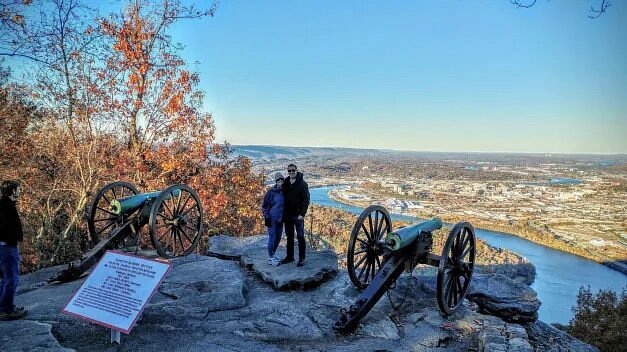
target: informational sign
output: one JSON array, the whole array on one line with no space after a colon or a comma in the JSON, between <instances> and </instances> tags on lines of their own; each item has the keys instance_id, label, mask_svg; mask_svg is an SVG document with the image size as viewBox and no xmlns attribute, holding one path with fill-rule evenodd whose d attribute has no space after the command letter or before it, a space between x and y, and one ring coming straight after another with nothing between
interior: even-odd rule
<instances>
[{"instance_id":1,"label":"informational sign","mask_svg":"<svg viewBox=\"0 0 627 352\"><path fill-rule=\"evenodd\" d=\"M85 319L92 322L123 333L128 334L148 301L167 273L170 269L171 264L112 251L107 251L103 257L79 289L70 299L62 310L62 312Z\"/></svg>"}]
</instances>

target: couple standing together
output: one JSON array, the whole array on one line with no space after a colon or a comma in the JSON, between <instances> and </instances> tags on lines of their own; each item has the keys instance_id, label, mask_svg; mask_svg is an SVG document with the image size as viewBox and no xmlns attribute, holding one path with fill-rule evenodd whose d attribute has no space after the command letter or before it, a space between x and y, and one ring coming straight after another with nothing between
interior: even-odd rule
<instances>
[{"instance_id":1,"label":"couple standing together","mask_svg":"<svg viewBox=\"0 0 627 352\"><path fill-rule=\"evenodd\" d=\"M275 185L268 190L264 198L262 209L266 227L268 227L268 264L276 266L289 263L294 261L294 232L297 236L299 254L297 266L304 266L306 254L306 244L304 234L304 220L310 201L310 196L307 183L303 179L303 174L297 171L296 165L291 164L287 166L288 177L284 178L280 171L274 175ZM284 226L287 239L287 256L281 260L276 254Z\"/></svg>"}]
</instances>

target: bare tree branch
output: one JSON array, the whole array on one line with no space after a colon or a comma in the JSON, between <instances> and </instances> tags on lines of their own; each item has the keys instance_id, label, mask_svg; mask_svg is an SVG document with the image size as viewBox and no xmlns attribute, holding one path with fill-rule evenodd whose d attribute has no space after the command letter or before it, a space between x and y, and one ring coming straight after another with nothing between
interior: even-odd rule
<instances>
[{"instance_id":1,"label":"bare tree branch","mask_svg":"<svg viewBox=\"0 0 627 352\"><path fill-rule=\"evenodd\" d=\"M594 19L599 17L606 12L607 8L611 6L610 0L601 0L600 9L596 9L592 5L589 10L591 14L588 15L589 18ZM510 0L511 3L519 8L531 8L536 4L537 0Z\"/></svg>"},{"instance_id":2,"label":"bare tree branch","mask_svg":"<svg viewBox=\"0 0 627 352\"><path fill-rule=\"evenodd\" d=\"M588 17L592 19L595 19L602 15L602 14L606 12L607 8L611 6L611 4L609 0L602 0L602 4L601 2L600 7L598 10L591 6L590 11L594 14L589 14Z\"/></svg>"},{"instance_id":3,"label":"bare tree branch","mask_svg":"<svg viewBox=\"0 0 627 352\"><path fill-rule=\"evenodd\" d=\"M529 8L533 6L536 2L538 0L533 0L531 3L527 4L523 4L519 1L521 0L511 0L511 3L515 5L520 8Z\"/></svg>"}]
</instances>

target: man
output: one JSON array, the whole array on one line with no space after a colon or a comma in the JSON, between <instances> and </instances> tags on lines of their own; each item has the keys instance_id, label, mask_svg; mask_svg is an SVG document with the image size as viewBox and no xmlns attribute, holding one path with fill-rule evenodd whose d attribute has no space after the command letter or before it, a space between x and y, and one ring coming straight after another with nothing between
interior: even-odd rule
<instances>
[{"instance_id":1,"label":"man","mask_svg":"<svg viewBox=\"0 0 627 352\"><path fill-rule=\"evenodd\" d=\"M27 315L27 311L22 308L16 308L14 304L14 299L19 280L19 263L20 259L18 245L23 239L22 225L15 204L20 195L21 188L18 182L14 181L4 181L0 186L0 270L3 274L3 278L0 282L0 320L13 320L20 319Z\"/></svg>"},{"instance_id":2,"label":"man","mask_svg":"<svg viewBox=\"0 0 627 352\"><path fill-rule=\"evenodd\" d=\"M296 231L298 241L299 257L297 266L303 266L305 262L306 253L306 244L304 232L304 220L310 201L310 196L307 183L303 179L303 174L298 172L295 164L290 164L287 169L288 175L283 184L284 204L284 216L283 218L287 240L287 255L281 262L281 264L289 263L294 261L294 232Z\"/></svg>"}]
</instances>

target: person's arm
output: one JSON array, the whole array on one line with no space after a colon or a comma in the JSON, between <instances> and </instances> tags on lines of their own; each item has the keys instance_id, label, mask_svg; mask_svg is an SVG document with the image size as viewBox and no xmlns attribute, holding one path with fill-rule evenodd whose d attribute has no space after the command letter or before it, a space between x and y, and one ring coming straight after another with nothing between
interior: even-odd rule
<instances>
[{"instance_id":1,"label":"person's arm","mask_svg":"<svg viewBox=\"0 0 627 352\"><path fill-rule=\"evenodd\" d=\"M6 232L7 219L8 215L3 202L0 199L0 240L3 240L5 236L4 235Z\"/></svg>"},{"instance_id":2,"label":"person's arm","mask_svg":"<svg viewBox=\"0 0 627 352\"><path fill-rule=\"evenodd\" d=\"M15 220L16 224L16 229L18 236L17 240L19 241L17 242L22 242L23 240L23 230L21 220L19 216L19 214L16 210L16 216Z\"/></svg>"},{"instance_id":3,"label":"person's arm","mask_svg":"<svg viewBox=\"0 0 627 352\"><path fill-rule=\"evenodd\" d=\"M271 190L268 190L265 195L264 198L262 206L262 211L264 218L270 218L271 198Z\"/></svg>"},{"instance_id":4,"label":"person's arm","mask_svg":"<svg viewBox=\"0 0 627 352\"><path fill-rule=\"evenodd\" d=\"M307 212L308 208L310 204L310 194L308 189L308 185L304 180L303 183L303 188L301 198L302 196L302 201L300 209L300 215L304 218Z\"/></svg>"}]
</instances>

